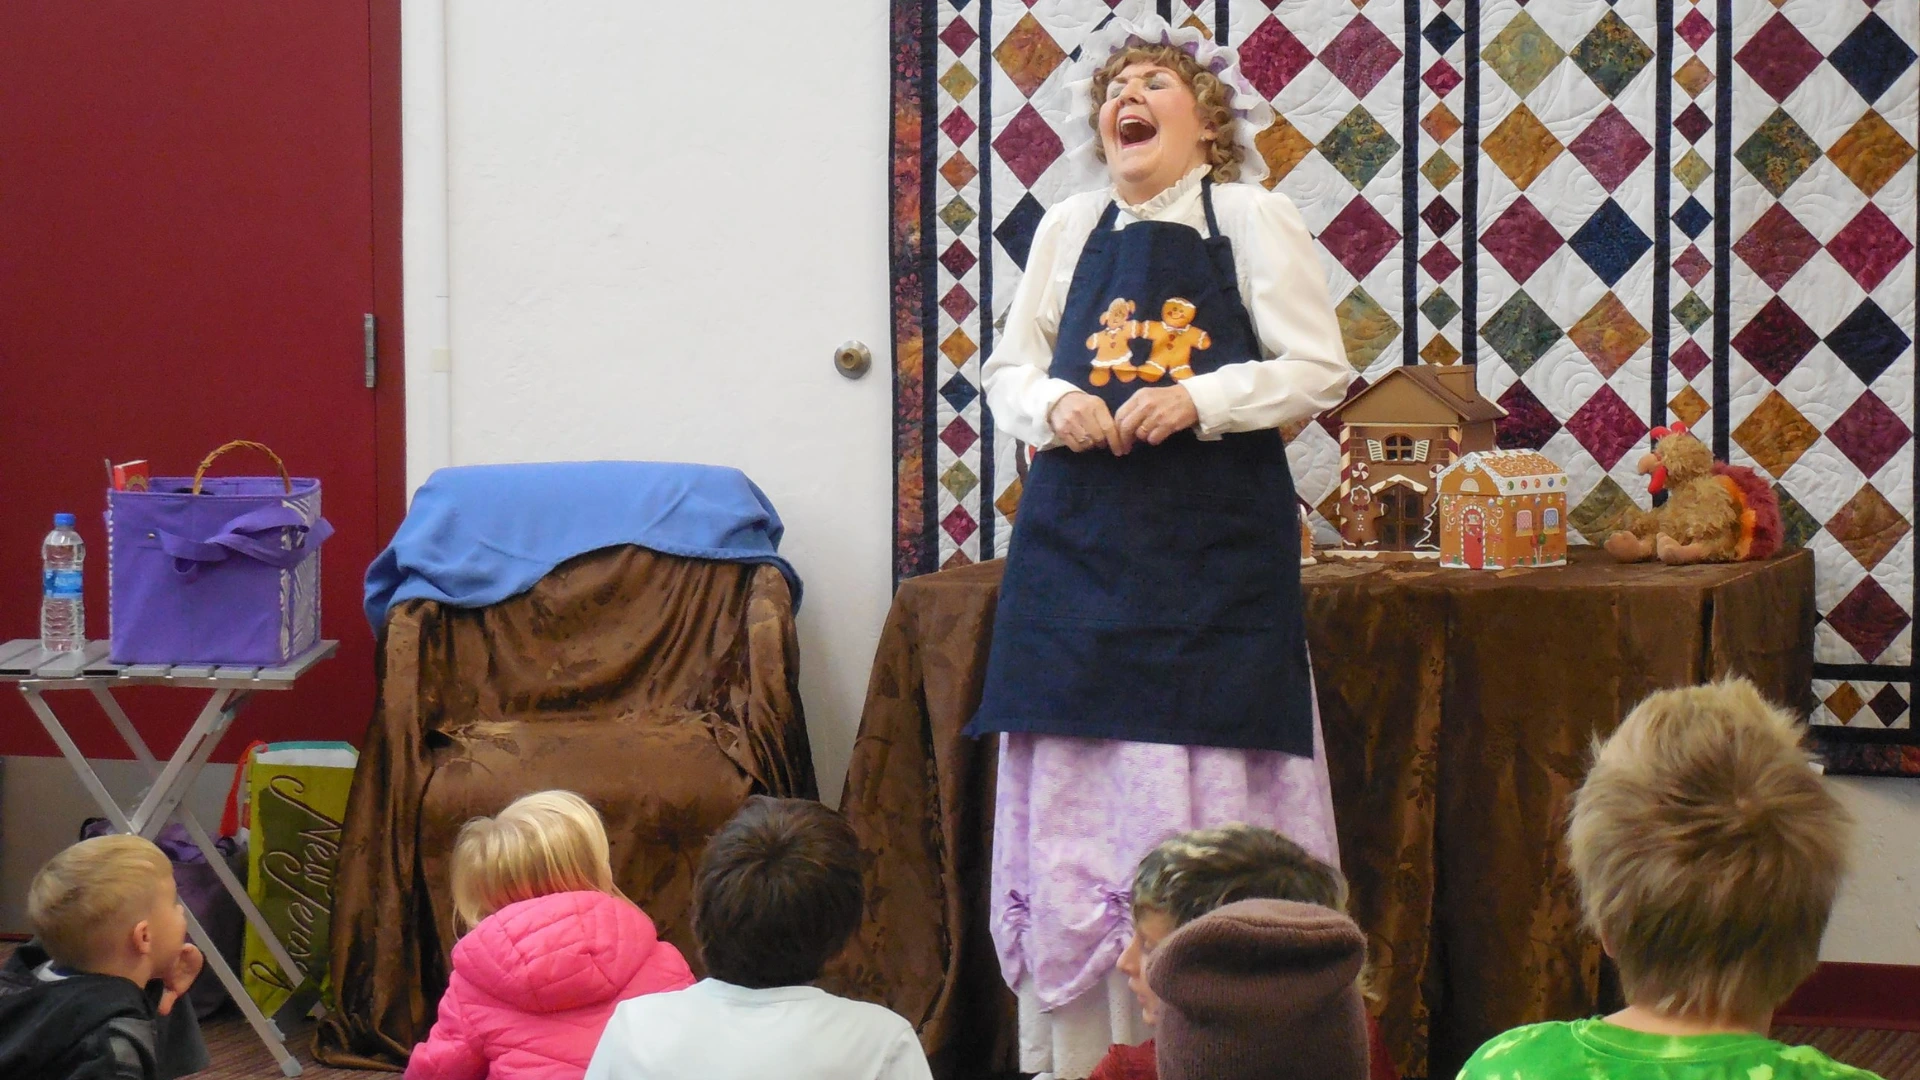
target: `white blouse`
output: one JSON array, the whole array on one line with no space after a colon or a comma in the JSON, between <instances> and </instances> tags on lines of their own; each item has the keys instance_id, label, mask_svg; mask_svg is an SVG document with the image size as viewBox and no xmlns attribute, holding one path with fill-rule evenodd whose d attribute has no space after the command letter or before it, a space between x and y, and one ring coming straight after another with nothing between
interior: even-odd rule
<instances>
[{"instance_id":1,"label":"white blouse","mask_svg":"<svg viewBox=\"0 0 1920 1080\"><path fill-rule=\"evenodd\" d=\"M1195 402L1200 439L1217 439L1224 433L1277 428L1312 416L1341 402L1353 376L1312 236L1290 198L1249 183L1214 184L1213 200L1220 229L1232 242L1240 290L1265 358L1228 364L1180 382ZM1110 188L1074 195L1050 208L1039 223L1001 334L983 370L986 397L997 427L1039 450L1058 445L1047 416L1060 397L1080 387L1048 375L1065 301L1082 248L1114 193ZM1143 220L1179 222L1207 234L1200 182L1207 168L1201 165L1159 195L1138 206L1120 202L1116 229Z\"/></svg>"}]
</instances>

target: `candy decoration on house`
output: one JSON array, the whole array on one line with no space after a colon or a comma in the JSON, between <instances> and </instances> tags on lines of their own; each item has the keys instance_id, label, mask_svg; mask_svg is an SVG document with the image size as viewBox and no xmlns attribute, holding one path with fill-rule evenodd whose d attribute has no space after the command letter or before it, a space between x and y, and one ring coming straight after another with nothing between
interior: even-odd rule
<instances>
[{"instance_id":1,"label":"candy decoration on house","mask_svg":"<svg viewBox=\"0 0 1920 1080\"><path fill-rule=\"evenodd\" d=\"M1640 460L1638 472L1649 477L1650 494L1669 493L1665 504L1648 511L1635 511L1624 530L1615 533L1605 542L1607 551L1623 562L1637 562L1656 558L1670 565L1767 559L1781 548L1784 531L1777 497L1770 483L1752 469L1716 461L1706 445L1679 423L1670 428L1654 428L1652 449Z\"/></svg>"},{"instance_id":2,"label":"candy decoration on house","mask_svg":"<svg viewBox=\"0 0 1920 1080\"><path fill-rule=\"evenodd\" d=\"M1469 453L1441 471L1435 479L1440 556L1442 566L1472 569L1499 569L1564 565L1567 559L1566 513L1568 477L1560 466L1534 450L1493 450Z\"/></svg>"},{"instance_id":3,"label":"candy decoration on house","mask_svg":"<svg viewBox=\"0 0 1920 1080\"><path fill-rule=\"evenodd\" d=\"M1434 510L1433 479L1464 454L1495 449L1495 423L1507 415L1503 408L1479 394L1474 366L1398 366L1327 415L1339 424L1342 469L1335 516L1345 548L1373 551L1409 551L1433 544L1427 524Z\"/></svg>"},{"instance_id":4,"label":"candy decoration on house","mask_svg":"<svg viewBox=\"0 0 1920 1080\"><path fill-rule=\"evenodd\" d=\"M1316 565L1314 537L1310 516L1313 508L1303 499L1299 501L1299 509L1301 536L1301 566Z\"/></svg>"}]
</instances>

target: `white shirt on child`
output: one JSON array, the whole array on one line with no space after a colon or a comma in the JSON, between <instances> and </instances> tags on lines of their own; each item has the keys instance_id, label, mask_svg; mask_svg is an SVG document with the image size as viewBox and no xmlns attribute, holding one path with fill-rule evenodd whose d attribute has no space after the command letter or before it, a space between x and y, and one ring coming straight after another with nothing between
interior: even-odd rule
<instances>
[{"instance_id":1,"label":"white shirt on child","mask_svg":"<svg viewBox=\"0 0 1920 1080\"><path fill-rule=\"evenodd\" d=\"M645 995L618 1004L587 1069L585 1080L857 1080L931 1080L930 1070L912 1027L904 1018L878 1005L842 998L810 986L750 989L708 978L685 990Z\"/></svg>"}]
</instances>

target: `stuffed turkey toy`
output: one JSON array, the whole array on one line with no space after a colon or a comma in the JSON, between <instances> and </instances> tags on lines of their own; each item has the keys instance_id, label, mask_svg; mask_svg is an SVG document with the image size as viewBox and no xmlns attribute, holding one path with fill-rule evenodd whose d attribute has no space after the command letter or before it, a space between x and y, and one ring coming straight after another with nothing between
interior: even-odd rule
<instances>
[{"instance_id":1,"label":"stuffed turkey toy","mask_svg":"<svg viewBox=\"0 0 1920 1080\"><path fill-rule=\"evenodd\" d=\"M1647 511L1633 511L1626 530L1613 533L1605 545L1607 551L1622 562L1636 562L1656 558L1670 565L1767 559L1780 549L1784 532L1777 497L1770 483L1752 469L1716 461L1706 445L1681 424L1652 430L1653 448L1639 463L1639 473L1650 476L1650 494L1668 493L1666 504Z\"/></svg>"}]
</instances>

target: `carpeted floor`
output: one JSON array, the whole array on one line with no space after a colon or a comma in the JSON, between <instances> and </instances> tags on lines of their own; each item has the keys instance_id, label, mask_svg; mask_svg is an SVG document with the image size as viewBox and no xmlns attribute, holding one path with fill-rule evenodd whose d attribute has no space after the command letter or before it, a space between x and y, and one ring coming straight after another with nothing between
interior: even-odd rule
<instances>
[{"instance_id":1,"label":"carpeted floor","mask_svg":"<svg viewBox=\"0 0 1920 1080\"><path fill-rule=\"evenodd\" d=\"M249 1080L282 1076L280 1069L244 1019L229 1007L228 1011L206 1022L202 1031L213 1061L210 1069L196 1075L196 1080ZM336 1069L316 1064L311 1053L311 1027L304 1027L289 1034L287 1045L304 1069L302 1078L375 1080L383 1074L362 1071Z\"/></svg>"}]
</instances>

